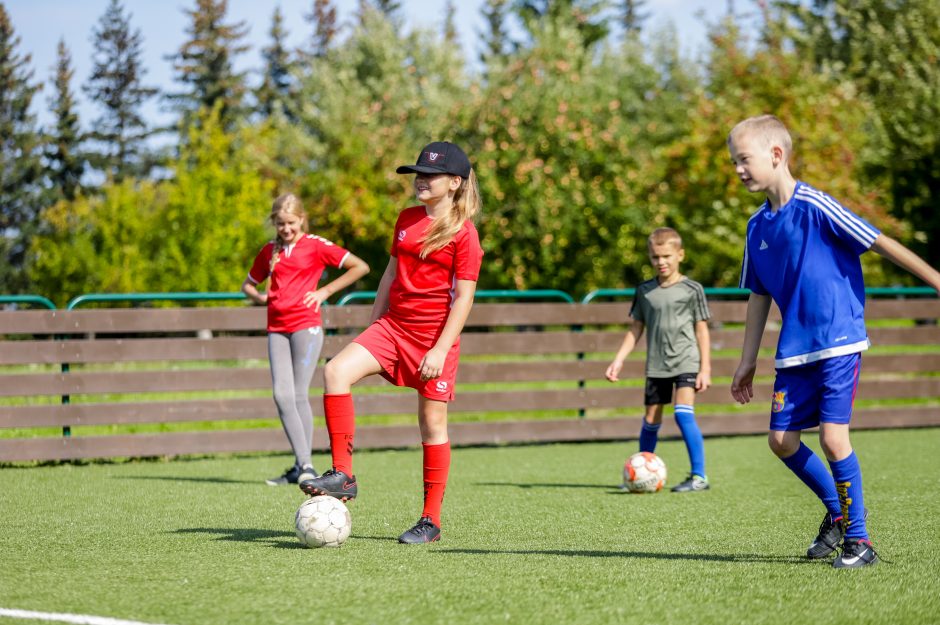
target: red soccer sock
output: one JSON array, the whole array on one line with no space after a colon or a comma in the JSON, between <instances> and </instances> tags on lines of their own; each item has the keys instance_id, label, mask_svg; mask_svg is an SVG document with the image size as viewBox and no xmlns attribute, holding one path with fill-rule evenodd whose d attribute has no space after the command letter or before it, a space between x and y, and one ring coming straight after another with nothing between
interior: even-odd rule
<instances>
[{"instance_id":1,"label":"red soccer sock","mask_svg":"<svg viewBox=\"0 0 940 625\"><path fill-rule=\"evenodd\" d=\"M355 426L353 401L350 393L344 394L324 394L323 399L325 417L327 429L329 434L333 466L335 470L343 472L352 477L352 460Z\"/></svg>"},{"instance_id":2,"label":"red soccer sock","mask_svg":"<svg viewBox=\"0 0 940 625\"><path fill-rule=\"evenodd\" d=\"M448 476L451 458L451 448L449 441L442 444L433 445L423 444L424 509L421 515L430 517L434 524L441 528L440 514Z\"/></svg>"}]
</instances>

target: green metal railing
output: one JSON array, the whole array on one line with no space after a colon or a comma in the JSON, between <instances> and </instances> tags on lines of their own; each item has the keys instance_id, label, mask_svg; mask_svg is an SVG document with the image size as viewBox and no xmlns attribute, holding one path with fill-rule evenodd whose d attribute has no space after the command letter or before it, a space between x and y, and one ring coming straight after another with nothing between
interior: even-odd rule
<instances>
[{"instance_id":1,"label":"green metal railing","mask_svg":"<svg viewBox=\"0 0 940 625\"><path fill-rule=\"evenodd\" d=\"M937 295L931 287L869 287L864 290L868 297L903 297L907 296L926 297ZM598 289L589 293L582 299L580 303L589 303L595 299L606 298L634 297L636 288L624 288L622 289ZM712 297L728 297L745 299L750 295L750 290L732 287L704 287L705 296Z\"/></svg>"},{"instance_id":2,"label":"green metal railing","mask_svg":"<svg viewBox=\"0 0 940 625\"><path fill-rule=\"evenodd\" d=\"M52 310L57 309L54 303L45 297L36 295L0 295L0 304L30 304L39 305Z\"/></svg>"},{"instance_id":3,"label":"green metal railing","mask_svg":"<svg viewBox=\"0 0 940 625\"><path fill-rule=\"evenodd\" d=\"M518 291L514 290L503 290L479 290L475 292L474 300L487 299L508 299L529 301L534 300L558 300L568 303L575 303L574 297L564 291L551 289ZM361 300L372 301L376 295L376 291L360 291L345 295L336 303L337 307Z\"/></svg>"},{"instance_id":4,"label":"green metal railing","mask_svg":"<svg viewBox=\"0 0 940 625\"><path fill-rule=\"evenodd\" d=\"M77 296L68 302L66 309L71 310L87 304L96 303L165 301L190 302L243 300L247 297L241 292L147 292L126 294L104 293L93 293ZM548 300L575 303L575 298L566 292L554 289L514 290L497 289L493 290L476 290L475 299L511 299L517 301ZM869 297L928 297L936 295L931 287L869 287L864 290ZM604 288L591 291L579 301L584 304L601 299L612 299L635 296L635 288ZM0 295L0 304L22 304L39 306L52 310L58 309L50 299L37 295ZM704 287L706 296L739 298L744 299L749 295L750 290L730 287ZM362 301L374 301L376 291L358 291L343 295L335 305L340 306Z\"/></svg>"},{"instance_id":5,"label":"green metal railing","mask_svg":"<svg viewBox=\"0 0 940 625\"><path fill-rule=\"evenodd\" d=\"M636 288L624 288L622 289L598 289L587 294L581 301L581 303L589 303L595 299L606 298L633 297L636 291ZM704 287L705 296L722 297L735 297L746 298L751 292L747 289L736 288L730 287Z\"/></svg>"},{"instance_id":6,"label":"green metal railing","mask_svg":"<svg viewBox=\"0 0 940 625\"><path fill-rule=\"evenodd\" d=\"M140 293L118 294L96 293L86 294L73 298L67 305L66 309L71 310L88 303L135 302L158 301L171 301L184 302L207 301L240 300L246 299L246 295L241 292L169 292L167 293Z\"/></svg>"}]
</instances>

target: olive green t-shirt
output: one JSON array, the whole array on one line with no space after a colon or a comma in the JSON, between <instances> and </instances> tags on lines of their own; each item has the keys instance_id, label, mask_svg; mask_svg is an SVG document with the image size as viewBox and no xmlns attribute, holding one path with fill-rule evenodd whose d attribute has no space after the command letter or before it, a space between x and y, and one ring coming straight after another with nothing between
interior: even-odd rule
<instances>
[{"instance_id":1,"label":"olive green t-shirt","mask_svg":"<svg viewBox=\"0 0 940 625\"><path fill-rule=\"evenodd\" d=\"M701 360L694 329L696 322L709 319L710 315L703 286L684 276L679 282L667 287L660 286L657 279L648 280L637 287L630 313L631 317L645 325L647 343L646 376L657 378L673 377L685 373L698 373Z\"/></svg>"}]
</instances>

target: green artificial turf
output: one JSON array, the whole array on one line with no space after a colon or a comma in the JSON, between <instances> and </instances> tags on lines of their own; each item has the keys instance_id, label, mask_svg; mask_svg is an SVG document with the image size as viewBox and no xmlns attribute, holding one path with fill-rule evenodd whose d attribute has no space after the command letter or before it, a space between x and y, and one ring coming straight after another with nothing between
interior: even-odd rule
<instances>
[{"instance_id":1,"label":"green artificial turf","mask_svg":"<svg viewBox=\"0 0 940 625\"><path fill-rule=\"evenodd\" d=\"M809 562L802 557L823 515L821 503L768 451L764 437L706 438L710 492L682 494L629 495L616 489L625 457L636 450L636 442L540 445L455 449L443 516L443 541L429 546L402 546L395 537L414 523L421 510L421 455L418 449L359 452L355 457L361 496L351 504L353 535L341 549L303 549L293 534L293 514L303 499L296 487L268 487L262 482L291 464L287 455L259 455L142 462L72 464L0 469L0 608L81 614L174 625L340 623L639 623L751 623L902 623L909 625L936 623L940 609L940 459L940 429L855 432L852 437L863 466L870 530L883 562L863 570L833 570L828 562ZM688 463L682 441L662 441L658 450L669 466L669 485L684 479ZM322 470L328 461L320 454L314 458ZM0 623L27 623L0 616ZM814 434L804 439L818 450Z\"/></svg>"}]
</instances>

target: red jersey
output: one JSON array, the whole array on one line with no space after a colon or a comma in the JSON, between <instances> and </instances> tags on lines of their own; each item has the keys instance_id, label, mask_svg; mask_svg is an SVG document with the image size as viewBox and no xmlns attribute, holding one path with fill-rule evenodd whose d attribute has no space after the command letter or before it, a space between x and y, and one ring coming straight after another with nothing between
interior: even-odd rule
<instances>
[{"instance_id":1,"label":"red jersey","mask_svg":"<svg viewBox=\"0 0 940 625\"><path fill-rule=\"evenodd\" d=\"M270 263L274 247L274 241L267 243L256 257L247 278L254 284L259 284L270 277L267 304L268 332L293 332L322 324L320 312L304 304L303 298L306 293L315 290L326 266L340 267L350 252L317 235L305 234L293 245L281 250L272 275L270 271Z\"/></svg>"},{"instance_id":2,"label":"red jersey","mask_svg":"<svg viewBox=\"0 0 940 625\"><path fill-rule=\"evenodd\" d=\"M388 315L402 323L429 323L446 321L454 296L454 290L457 280L478 280L483 254L476 228L470 221L466 221L456 235L447 245L424 258L420 258L425 232L433 223L424 206L414 206L401 212L396 222L394 239L390 251L391 256L397 259L397 275L390 288Z\"/></svg>"}]
</instances>

